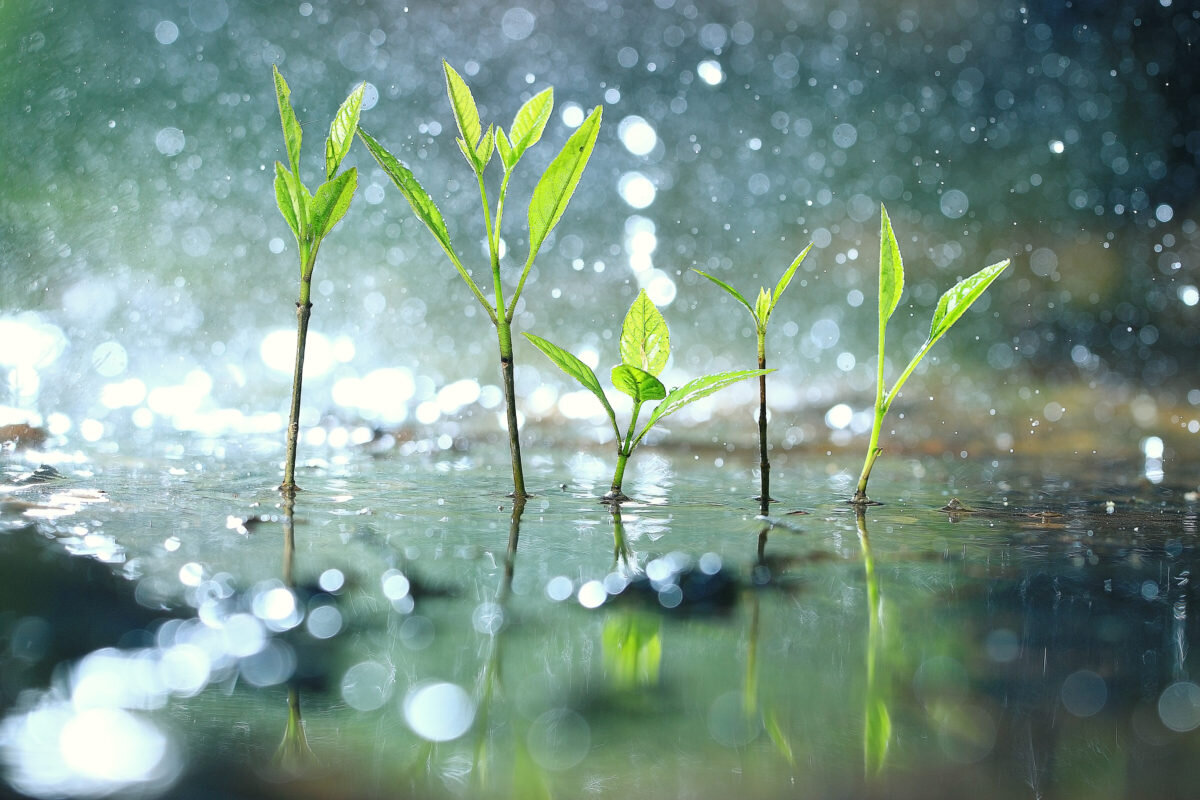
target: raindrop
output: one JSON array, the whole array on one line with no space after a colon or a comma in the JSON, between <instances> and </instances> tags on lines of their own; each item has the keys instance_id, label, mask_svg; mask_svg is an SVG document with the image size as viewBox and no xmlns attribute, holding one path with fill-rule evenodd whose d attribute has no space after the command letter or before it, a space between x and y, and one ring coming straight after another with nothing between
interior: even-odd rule
<instances>
[{"instance_id":1,"label":"raindrop","mask_svg":"<svg viewBox=\"0 0 1200 800\"><path fill-rule=\"evenodd\" d=\"M178 38L179 32L178 26L173 22L169 20L162 20L156 26L154 32L155 37L160 44L167 45L172 44Z\"/></svg>"},{"instance_id":2,"label":"raindrop","mask_svg":"<svg viewBox=\"0 0 1200 800\"><path fill-rule=\"evenodd\" d=\"M945 192L942 196L940 202L941 211L945 217L952 219L956 219L960 218L966 214L969 208L969 201L967 195L961 191L956 189L952 189Z\"/></svg>"},{"instance_id":3,"label":"raindrop","mask_svg":"<svg viewBox=\"0 0 1200 800\"><path fill-rule=\"evenodd\" d=\"M512 40L519 41L526 39L532 34L536 23L536 16L528 10L519 6L506 10L501 19L501 28L505 36Z\"/></svg>"}]
</instances>

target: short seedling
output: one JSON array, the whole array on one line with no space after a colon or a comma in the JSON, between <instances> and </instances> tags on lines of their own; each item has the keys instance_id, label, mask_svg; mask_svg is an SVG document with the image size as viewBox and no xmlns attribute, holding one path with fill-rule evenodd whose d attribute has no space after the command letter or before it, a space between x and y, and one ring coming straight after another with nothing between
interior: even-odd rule
<instances>
[{"instance_id":1,"label":"short seedling","mask_svg":"<svg viewBox=\"0 0 1200 800\"><path fill-rule=\"evenodd\" d=\"M859 505L871 504L866 493L867 482L876 459L882 451L878 444L884 417L905 382L932 347L984 292L987 288L1010 264L1008 259L989 266L960 281L941 296L933 317L928 338L896 380L890 391L884 394L885 336L886 324L898 305L903 290L904 274L901 256L886 209L881 206L881 230L878 323L878 363L877 390L872 431L867 456L851 503Z\"/></svg>"},{"instance_id":2,"label":"short seedling","mask_svg":"<svg viewBox=\"0 0 1200 800\"><path fill-rule=\"evenodd\" d=\"M795 259L779 280L773 292L761 286L756 303L752 306L745 297L730 285L709 274L697 269L693 270L722 288L745 306L752 316L756 328L758 367L761 371L766 369L766 334L768 321L782 294L789 284L797 269L812 248L811 242ZM770 503L769 476L770 467L768 457L766 373L759 376L760 405L758 419L760 451L760 472L761 490L759 498L761 515L768 516Z\"/></svg>"},{"instance_id":3,"label":"short seedling","mask_svg":"<svg viewBox=\"0 0 1200 800\"><path fill-rule=\"evenodd\" d=\"M302 131L290 102L290 89L278 69L273 67L274 81L288 158L287 166L277 160L274 186L278 208L297 240L300 263L300 291L297 306L297 344L287 443L285 474L279 490L291 497L296 491L295 468L305 344L311 308L310 295L312 274L320 243L346 214L357 186L357 172L354 167L339 173L339 167L349 150L358 123L365 86L361 83L341 105L331 125L325 148L325 180L313 196L301 181L299 168Z\"/></svg>"},{"instance_id":4,"label":"short seedling","mask_svg":"<svg viewBox=\"0 0 1200 800\"><path fill-rule=\"evenodd\" d=\"M553 109L553 89L547 88L530 99L519 109L508 133L492 124L483 133L475 101L467 84L451 66L443 62L448 94L460 135L458 145L476 178L482 203L495 300L487 299L452 246L446 224L435 203L410 170L361 127L358 134L378 163L407 199L418 218L429 228L465 283L497 329L512 465L515 497L526 497L515 403L514 370L511 326L520 296L538 251L562 216L593 150L601 120L601 107L596 107L570 138L536 184L528 210L529 248L527 259L511 298L506 303L501 276L501 225L509 181L523 153L540 139ZM495 151L499 152L503 173L493 219L483 173Z\"/></svg>"},{"instance_id":5,"label":"short seedling","mask_svg":"<svg viewBox=\"0 0 1200 800\"><path fill-rule=\"evenodd\" d=\"M652 427L667 416L702 398L741 380L765 374L771 370L747 370L726 372L700 377L669 391L657 377L666 365L670 353L669 332L664 318L642 290L624 318L620 342L621 364L611 370L613 386L633 399L632 416L625 435L620 432L615 413L592 369L577 357L547 341L529 333L523 334L563 371L593 393L600 401L612 424L617 446L617 463L610 491L603 498L605 502L616 504L630 499L622 492L622 482L628 459ZM634 435L643 403L661 400L654 408L647 423Z\"/></svg>"}]
</instances>

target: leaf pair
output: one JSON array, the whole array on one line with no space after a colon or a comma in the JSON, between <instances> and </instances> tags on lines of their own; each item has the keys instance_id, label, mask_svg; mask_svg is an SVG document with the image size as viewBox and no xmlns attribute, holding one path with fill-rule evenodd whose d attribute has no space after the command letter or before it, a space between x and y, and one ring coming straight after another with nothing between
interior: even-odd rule
<instances>
[{"instance_id":1,"label":"leaf pair","mask_svg":"<svg viewBox=\"0 0 1200 800\"><path fill-rule=\"evenodd\" d=\"M620 350L623 363L613 368L611 376L614 387L634 400L634 412L629 431L622 437L614 411L592 369L575 356L542 338L526 333L525 337L568 375L574 378L597 397L609 416L622 454L627 457L657 422L696 401L741 380L763 374L770 370L748 370L725 372L701 377L688 382L681 387L668 391L657 376L665 366L669 356L669 335L665 320L643 290L639 294L626 315L622 328ZM653 400L660 400L644 427L633 437L633 429L641 404Z\"/></svg>"},{"instance_id":2,"label":"leaf pair","mask_svg":"<svg viewBox=\"0 0 1200 800\"><path fill-rule=\"evenodd\" d=\"M346 214L357 186L357 172L354 167L338 175L338 169L349 150L360 114L366 83L359 85L343 102L331 125L325 148L325 180L313 196L301 181L299 168L302 131L290 101L290 89L277 67L273 67L274 83L288 158L288 166L276 161L275 191L278 206L302 250L302 279L308 281L311 277L313 257L320 242Z\"/></svg>"},{"instance_id":3,"label":"leaf pair","mask_svg":"<svg viewBox=\"0 0 1200 800\"><path fill-rule=\"evenodd\" d=\"M699 269L692 270L723 289L746 307L754 320L758 333L764 334L771 314L793 277L798 268L814 245L810 243L795 259L780 278L773 291L761 286L754 306L739 292L729 284Z\"/></svg>"}]
</instances>

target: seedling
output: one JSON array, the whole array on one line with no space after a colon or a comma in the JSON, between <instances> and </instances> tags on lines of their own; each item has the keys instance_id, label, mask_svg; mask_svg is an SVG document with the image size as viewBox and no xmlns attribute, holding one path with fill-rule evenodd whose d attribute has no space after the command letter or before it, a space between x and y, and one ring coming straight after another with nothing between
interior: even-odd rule
<instances>
[{"instance_id":1,"label":"seedling","mask_svg":"<svg viewBox=\"0 0 1200 800\"><path fill-rule=\"evenodd\" d=\"M773 291L761 286L756 303L752 306L745 297L730 285L709 274L697 269L693 270L722 288L745 306L752 316L756 328L758 367L761 371L766 369L766 334L768 321L782 294L789 284L797 269L812 248L811 242L795 259L779 280ZM761 490L759 498L761 515L766 516L769 512L769 504L772 500L769 489L769 470L767 430L767 406L766 373L759 376L759 386L760 404L758 420L760 447L760 468Z\"/></svg>"},{"instance_id":2,"label":"seedling","mask_svg":"<svg viewBox=\"0 0 1200 800\"><path fill-rule=\"evenodd\" d=\"M882 451L878 443L884 417L905 382L932 347L984 292L987 288L1009 265L1009 259L993 264L960 281L941 296L933 317L928 338L911 360L888 392L884 395L885 337L886 324L898 305L903 290L904 274L901 256L886 209L881 206L881 236L880 255L877 394L874 410L874 421L868 451L855 493L850 502L857 505L866 505L871 503L866 494L867 483L875 461Z\"/></svg>"},{"instance_id":3,"label":"seedling","mask_svg":"<svg viewBox=\"0 0 1200 800\"><path fill-rule=\"evenodd\" d=\"M536 184L528 210L529 251L512 297L506 303L500 269L501 225L509 181L523 153L540 139L553 109L553 88L547 88L530 99L519 109L508 132L492 124L483 132L476 105L468 85L448 63L443 62L448 94L460 135L457 144L475 175L481 197L495 300L487 299L455 251L442 215L430 196L407 167L361 127L357 133L381 167L405 197L418 217L429 229L497 330L511 454L515 497L526 497L515 403L514 368L511 325L518 302L536 255L564 212L593 150L601 120L601 108L597 106L569 139ZM499 152L503 173L493 219L483 173L494 152Z\"/></svg>"},{"instance_id":4,"label":"seedling","mask_svg":"<svg viewBox=\"0 0 1200 800\"><path fill-rule=\"evenodd\" d=\"M617 463L610 491L602 499L614 505L630 499L622 493L622 482L628 459L652 427L661 420L700 399L741 380L764 374L770 370L747 370L726 372L700 377L669 391L657 377L666 365L670 351L669 334L665 320L643 290L638 295L624 319L620 343L622 363L611 370L611 379L614 387L632 398L633 405L630 423L625 433L621 433L614 411L592 369L577 357L542 338L526 333L526 337L564 372L594 394L600 401L612 424L617 446ZM661 400L654 408L647 423L634 435L643 403Z\"/></svg>"},{"instance_id":5,"label":"seedling","mask_svg":"<svg viewBox=\"0 0 1200 800\"><path fill-rule=\"evenodd\" d=\"M348 153L359 118L365 86L361 83L344 101L332 122L325 149L325 180L313 196L301 181L299 168L302 131L290 102L290 89L277 68L273 66L274 82L288 158L287 166L277 160L274 186L278 208L297 240L300 263L300 290L297 305L297 342L284 479L279 489L287 496L294 496L297 488L294 478L306 336L311 312L310 292L312 275L319 247L323 240L346 214L357 186L357 172L355 167L339 173L340 164Z\"/></svg>"}]
</instances>

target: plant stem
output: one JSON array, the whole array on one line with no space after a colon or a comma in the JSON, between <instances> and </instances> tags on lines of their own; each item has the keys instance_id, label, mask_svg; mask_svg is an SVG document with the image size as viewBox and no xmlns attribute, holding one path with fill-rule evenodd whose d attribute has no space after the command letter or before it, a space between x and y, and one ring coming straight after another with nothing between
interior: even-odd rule
<instances>
[{"instance_id":1,"label":"plant stem","mask_svg":"<svg viewBox=\"0 0 1200 800\"><path fill-rule=\"evenodd\" d=\"M295 467L299 425L304 360L307 332L312 305L309 301L311 281L301 280L300 298L296 305L297 309L297 343L287 442L284 479L279 488L286 497L293 497L298 489L295 480Z\"/></svg>"},{"instance_id":2,"label":"plant stem","mask_svg":"<svg viewBox=\"0 0 1200 800\"><path fill-rule=\"evenodd\" d=\"M759 375L760 403L758 424L760 443L760 474L761 482L760 505L760 514L766 517L769 513L769 505L771 501L769 485L770 481L769 477L770 469L768 457L766 374ZM766 369L765 344L765 330L758 330L758 369Z\"/></svg>"},{"instance_id":3,"label":"plant stem","mask_svg":"<svg viewBox=\"0 0 1200 800\"><path fill-rule=\"evenodd\" d=\"M634 401L631 419L624 442L618 441L618 459L610 491L604 499L616 504L629 499L622 491L623 478L626 465L634 446L633 434L637 423L642 403Z\"/></svg>"},{"instance_id":4,"label":"plant stem","mask_svg":"<svg viewBox=\"0 0 1200 800\"><path fill-rule=\"evenodd\" d=\"M629 457L623 450L619 448L616 468L614 474L610 491L607 497L615 503L624 497L622 490L622 485L626 464Z\"/></svg>"},{"instance_id":5,"label":"plant stem","mask_svg":"<svg viewBox=\"0 0 1200 800\"><path fill-rule=\"evenodd\" d=\"M514 486L513 497L522 501L528 496L525 486L521 453L517 415L515 404L515 386L513 349L510 324L501 312L497 320L497 325L509 440Z\"/></svg>"}]
</instances>

